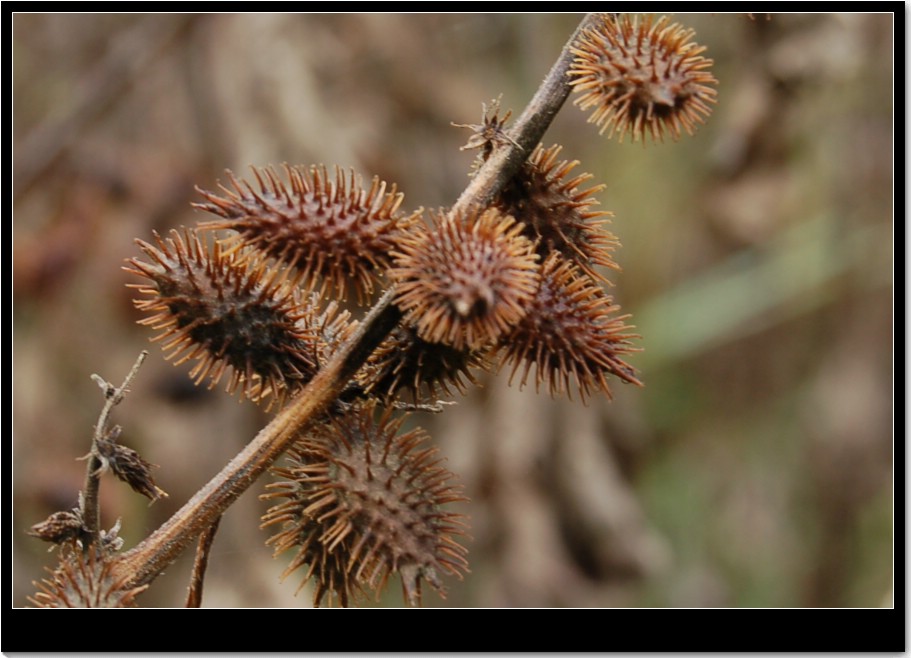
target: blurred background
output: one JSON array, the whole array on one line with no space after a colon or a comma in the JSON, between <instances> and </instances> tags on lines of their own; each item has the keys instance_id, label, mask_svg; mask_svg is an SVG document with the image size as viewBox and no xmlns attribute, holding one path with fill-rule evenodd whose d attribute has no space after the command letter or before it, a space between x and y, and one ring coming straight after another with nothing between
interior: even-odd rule
<instances>
[{"instance_id":1,"label":"blurred background","mask_svg":"<svg viewBox=\"0 0 911 658\"><path fill-rule=\"evenodd\" d=\"M544 139L608 186L599 196L623 245L612 293L636 325L644 351L631 357L646 387L614 386L614 400L570 401L507 386L507 375L489 376L443 415L413 419L431 432L471 499L470 573L463 582L450 578L447 600L425 591L427 606L616 606L863 607L892 605L894 481L893 15L678 15L672 19L696 30L719 81L716 111L694 137L647 147L600 138L579 109L567 103ZM101 483L105 527L122 517L127 548L159 526L269 421L259 407L190 385L185 367L171 367L137 321L123 261L139 253L132 240L206 219L191 208L195 185L213 190L229 168L245 175L248 165L334 163L399 184L407 208L449 206L464 188L474 153L458 151L469 133L449 124L479 122L482 103L502 94L502 107L520 113L581 17L573 15L15 15L14 20L14 372L13 481L14 605L21 606L56 558L25 530L75 501L102 398L92 372L119 384L142 348L152 353L112 421L124 427L123 442L157 465L156 480L171 496L152 505L109 476ZM262 485L246 493L225 515L211 555L204 606L310 606L309 589L295 597L296 577L278 582L288 557L273 560L260 525ZM192 557L188 553L138 600L144 606L182 606ZM364 605L403 605L395 582L381 599Z\"/></svg>"}]
</instances>

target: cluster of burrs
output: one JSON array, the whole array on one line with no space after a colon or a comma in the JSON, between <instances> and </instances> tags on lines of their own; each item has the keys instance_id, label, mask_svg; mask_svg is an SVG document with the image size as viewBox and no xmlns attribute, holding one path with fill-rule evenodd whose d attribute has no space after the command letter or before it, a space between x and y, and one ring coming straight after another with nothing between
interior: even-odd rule
<instances>
[{"instance_id":1,"label":"cluster of burrs","mask_svg":"<svg viewBox=\"0 0 911 658\"><path fill-rule=\"evenodd\" d=\"M422 430L402 431L403 407L424 408L441 393L464 392L478 371L510 370L510 380L555 394L610 395L609 379L640 384L625 356L634 351L632 327L603 287L606 271L619 269L612 255L620 242L606 227L610 213L597 209L601 185L590 186L591 174L576 173L577 161L560 159L561 147L538 145L490 205L463 211L403 212L403 194L375 177L366 187L355 173L313 165L255 169L249 182L228 172L228 183L215 192L203 191L197 207L215 218L138 245L145 256L130 259L126 270L143 278L135 304L174 364L192 363L191 378L277 409L303 390L355 332L357 323L343 305L365 305L389 287L402 317L317 424L300 435L263 498L275 503L262 519L275 552L294 554L285 574L304 573L303 584L313 582L316 605L327 599L344 605L368 590L379 592L394 573L400 575L407 602L420 603L422 581L443 594L441 574L461 576L467 569L463 516L448 509L465 498ZM581 94L577 102L604 131L660 139L665 130L690 132L713 100L708 64L686 30L661 20L606 16L599 27L580 36L568 82ZM496 100L474 125L466 148L481 149L473 172L498 149L515 147Z\"/></svg>"}]
</instances>

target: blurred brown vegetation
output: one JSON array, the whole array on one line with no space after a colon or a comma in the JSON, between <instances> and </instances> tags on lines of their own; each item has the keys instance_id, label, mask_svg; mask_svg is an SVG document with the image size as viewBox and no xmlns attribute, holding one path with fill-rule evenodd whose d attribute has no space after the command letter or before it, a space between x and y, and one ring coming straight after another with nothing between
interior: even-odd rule
<instances>
[{"instance_id":1,"label":"blurred brown vegetation","mask_svg":"<svg viewBox=\"0 0 911 658\"><path fill-rule=\"evenodd\" d=\"M890 606L893 571L893 15L716 15L674 16L695 30L716 64L720 100L712 118L693 138L647 147L601 139L576 108L566 105L546 137L608 187L599 197L623 243L613 293L641 332L644 352L633 357L647 388L615 386L615 399L579 403L506 387L507 373L492 377L441 416L415 418L435 437L470 496L472 573L442 600L428 591L427 606ZM14 604L21 605L54 557L24 530L54 511L75 505L92 429L102 402L91 372L119 383L142 348L152 351L127 400L114 413L126 443L160 466L155 477L171 497L152 505L110 478L101 483L105 525L121 517L128 547L152 531L223 465L268 419L261 409L190 385L185 370L164 362L132 307L122 259L138 254L132 240L203 219L189 207L196 184L212 190L226 169L285 162L337 164L398 183L408 208L448 206L465 186L472 155L458 150L468 133L449 124L478 122L482 102L503 94L503 106L520 112L578 21L573 15L17 15L14 20ZM272 560L259 524L261 487L244 495L224 518L211 556L205 606L308 606L309 595L293 596L297 581L278 583L286 559ZM191 557L187 554L138 601L147 606L182 606ZM380 604L401 605L401 593L393 586Z\"/></svg>"}]
</instances>

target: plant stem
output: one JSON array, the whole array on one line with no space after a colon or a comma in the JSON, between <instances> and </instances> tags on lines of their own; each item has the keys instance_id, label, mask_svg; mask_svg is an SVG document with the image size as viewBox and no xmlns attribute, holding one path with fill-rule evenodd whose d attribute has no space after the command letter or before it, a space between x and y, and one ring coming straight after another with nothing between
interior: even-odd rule
<instances>
[{"instance_id":1,"label":"plant stem","mask_svg":"<svg viewBox=\"0 0 911 658\"><path fill-rule=\"evenodd\" d=\"M391 288L376 303L350 340L333 357L300 394L262 430L225 468L200 490L170 519L136 547L120 556L114 568L117 575L128 577L133 587L149 583L254 482L337 397L373 351L401 320L401 313L392 302L394 292ZM571 48L581 32L599 21L597 14L589 14L579 25L564 47L558 59L509 133L513 142L498 146L479 170L452 208L452 212L462 212L473 206L486 207L517 170L540 140L569 94L566 74L573 59Z\"/></svg>"},{"instance_id":2,"label":"plant stem","mask_svg":"<svg viewBox=\"0 0 911 658\"><path fill-rule=\"evenodd\" d=\"M188 589L188 595L185 607L190 608L201 608L204 581L210 550L220 523L220 515L209 527L200 534L197 546L197 550L190 585Z\"/></svg>"},{"instance_id":3,"label":"plant stem","mask_svg":"<svg viewBox=\"0 0 911 658\"><path fill-rule=\"evenodd\" d=\"M140 354L121 386L118 388L95 373L91 377L104 392L105 402L95 427L91 450L87 457L86 475L82 492L81 509L84 529L90 538L84 545L84 550L88 550L90 546L97 544L100 530L100 512L98 502L99 486L103 463L98 450L98 443L104 439L108 433L108 424L111 412L123 399L131 383L149 352L144 350Z\"/></svg>"}]
</instances>

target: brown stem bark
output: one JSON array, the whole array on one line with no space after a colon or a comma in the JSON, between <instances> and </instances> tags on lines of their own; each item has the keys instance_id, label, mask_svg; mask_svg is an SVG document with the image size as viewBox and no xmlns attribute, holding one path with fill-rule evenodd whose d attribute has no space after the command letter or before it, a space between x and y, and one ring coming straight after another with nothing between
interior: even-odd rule
<instances>
[{"instance_id":1,"label":"brown stem bark","mask_svg":"<svg viewBox=\"0 0 911 658\"><path fill-rule=\"evenodd\" d=\"M185 607L190 608L201 608L205 575L208 564L209 554L222 517L218 517L213 524L201 533L199 537L192 575Z\"/></svg>"}]
</instances>

